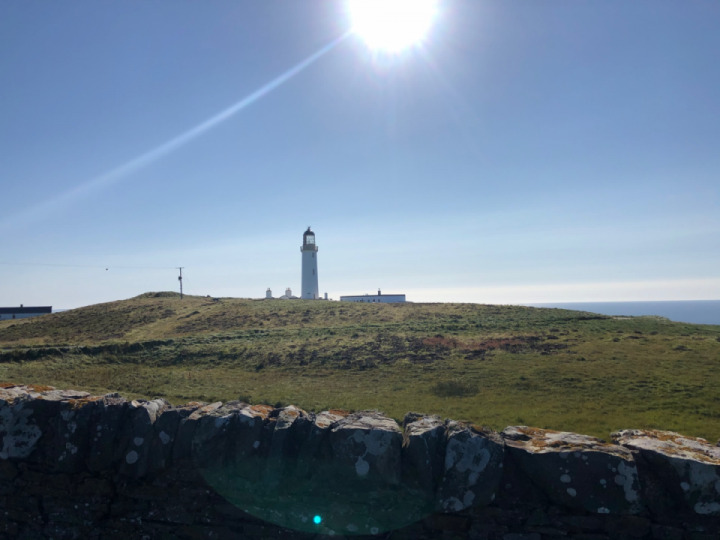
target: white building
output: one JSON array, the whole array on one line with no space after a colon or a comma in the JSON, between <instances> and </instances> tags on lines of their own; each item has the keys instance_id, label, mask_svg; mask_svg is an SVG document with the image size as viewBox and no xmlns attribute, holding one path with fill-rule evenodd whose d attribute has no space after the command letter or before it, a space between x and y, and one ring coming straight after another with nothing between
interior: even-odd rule
<instances>
[{"instance_id":1,"label":"white building","mask_svg":"<svg viewBox=\"0 0 720 540\"><path fill-rule=\"evenodd\" d=\"M301 293L300 297L303 299L320 299L318 281L317 256L318 247L315 242L315 235L309 226L303 235L303 245L301 246L302 260L302 276Z\"/></svg>"},{"instance_id":2,"label":"white building","mask_svg":"<svg viewBox=\"0 0 720 540\"><path fill-rule=\"evenodd\" d=\"M291 288L287 287L289 288L286 288L285 293L283 296L279 297L279 299L298 299L298 297L297 296L293 296Z\"/></svg>"},{"instance_id":3,"label":"white building","mask_svg":"<svg viewBox=\"0 0 720 540\"><path fill-rule=\"evenodd\" d=\"M51 306L25 307L22 304L18 307L0 307L0 320L15 319L34 317L45 314L49 314L53 311Z\"/></svg>"},{"instance_id":4,"label":"white building","mask_svg":"<svg viewBox=\"0 0 720 540\"><path fill-rule=\"evenodd\" d=\"M372 303L402 303L406 302L406 298L405 294L382 294L380 289L376 295L370 295L368 294L362 295L341 296L339 301Z\"/></svg>"}]
</instances>

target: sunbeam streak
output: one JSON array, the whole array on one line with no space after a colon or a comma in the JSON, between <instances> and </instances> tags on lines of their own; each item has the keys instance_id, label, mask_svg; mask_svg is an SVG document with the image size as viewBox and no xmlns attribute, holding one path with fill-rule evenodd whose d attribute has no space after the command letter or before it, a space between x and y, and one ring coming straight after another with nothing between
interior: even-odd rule
<instances>
[{"instance_id":1,"label":"sunbeam streak","mask_svg":"<svg viewBox=\"0 0 720 540\"><path fill-rule=\"evenodd\" d=\"M190 129L147 152L64 193L36 205L17 215L9 216L0 222L0 230L5 230L11 225L16 226L20 223L26 224L37 218L45 216L53 209L71 203L93 191L109 186L137 171L153 163L202 135L214 127L231 118L299 74L326 54L350 35L348 31L263 86L234 104Z\"/></svg>"}]
</instances>

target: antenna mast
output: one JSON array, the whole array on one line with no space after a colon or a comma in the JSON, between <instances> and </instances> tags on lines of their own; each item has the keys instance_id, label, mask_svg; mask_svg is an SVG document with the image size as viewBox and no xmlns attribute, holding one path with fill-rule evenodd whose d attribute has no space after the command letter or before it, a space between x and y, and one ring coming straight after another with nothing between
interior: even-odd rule
<instances>
[{"instance_id":1,"label":"antenna mast","mask_svg":"<svg viewBox=\"0 0 720 540\"><path fill-rule=\"evenodd\" d=\"M182 275L182 271L184 267L177 267L179 271L179 276L178 278L180 290L180 298L182 301L183 297L183 292Z\"/></svg>"}]
</instances>

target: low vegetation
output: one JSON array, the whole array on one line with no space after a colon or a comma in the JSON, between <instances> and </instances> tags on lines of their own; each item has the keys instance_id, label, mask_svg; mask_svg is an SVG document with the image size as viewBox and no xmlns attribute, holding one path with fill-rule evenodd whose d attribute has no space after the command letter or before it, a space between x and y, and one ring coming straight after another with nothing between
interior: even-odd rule
<instances>
[{"instance_id":1,"label":"low vegetation","mask_svg":"<svg viewBox=\"0 0 720 540\"><path fill-rule=\"evenodd\" d=\"M331 408L378 409L400 420L408 410L436 414L501 429L508 425L524 424L607 437L611 431L623 428L652 428L673 430L714 440L720 438L720 326L675 323L659 317L617 318L567 310L468 304L361 304L315 301L251 300L178 296L173 293L148 293L132 299L96 305L31 319L0 322L0 382L37 383L101 393L118 392L130 397L164 397L173 403L240 399L254 403L295 404L311 411Z\"/></svg>"}]
</instances>

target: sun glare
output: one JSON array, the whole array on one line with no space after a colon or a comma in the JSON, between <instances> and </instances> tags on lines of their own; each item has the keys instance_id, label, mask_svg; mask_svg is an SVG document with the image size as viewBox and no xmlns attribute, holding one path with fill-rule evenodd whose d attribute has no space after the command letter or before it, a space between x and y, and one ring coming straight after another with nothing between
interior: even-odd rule
<instances>
[{"instance_id":1,"label":"sun glare","mask_svg":"<svg viewBox=\"0 0 720 540\"><path fill-rule=\"evenodd\" d=\"M421 42L425 37L435 18L437 10L437 0L348 0L348 6L353 32L361 38L373 50L396 53Z\"/></svg>"}]
</instances>

